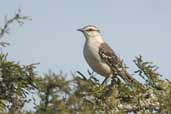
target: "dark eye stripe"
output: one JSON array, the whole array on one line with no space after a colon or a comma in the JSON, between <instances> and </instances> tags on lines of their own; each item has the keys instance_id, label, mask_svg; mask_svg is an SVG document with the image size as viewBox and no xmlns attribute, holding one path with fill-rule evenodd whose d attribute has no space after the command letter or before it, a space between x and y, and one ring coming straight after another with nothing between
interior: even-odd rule
<instances>
[{"instance_id":1,"label":"dark eye stripe","mask_svg":"<svg viewBox=\"0 0 171 114\"><path fill-rule=\"evenodd\" d=\"M90 29L92 28L85 30L87 31L97 31L94 29Z\"/></svg>"}]
</instances>

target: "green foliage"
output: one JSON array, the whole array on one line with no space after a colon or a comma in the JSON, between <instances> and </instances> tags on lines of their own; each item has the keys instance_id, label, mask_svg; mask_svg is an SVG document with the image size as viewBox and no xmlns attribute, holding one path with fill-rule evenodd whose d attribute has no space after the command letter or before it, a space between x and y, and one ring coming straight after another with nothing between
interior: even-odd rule
<instances>
[{"instance_id":1,"label":"green foliage","mask_svg":"<svg viewBox=\"0 0 171 114\"><path fill-rule=\"evenodd\" d=\"M171 114L171 82L168 80L162 79L160 73L157 72L157 67L150 62L143 61L142 56L136 57L134 62L138 69L136 70L134 75L141 77L142 81L135 80L130 74L134 82L128 83L116 76L110 79L110 82L102 86L100 82L93 73L87 72L90 74L86 76L78 71L77 73L71 74L72 79L68 80L64 74L62 73L57 74L51 71L48 73L41 76L37 75L34 70L36 69L35 64L26 65L22 65L14 61L7 60L8 55L1 52L0 57L0 114L66 114L130 114L128 113L137 114ZM29 18L25 16L21 16L20 10L14 17L6 21L0 32L1 40L5 33L9 33L9 25L16 21L20 23L24 20ZM22 108L31 101L36 101L35 93L39 98L40 102L35 104L34 111L25 111L27 110ZM126 73L117 73L125 78ZM28 97L33 94L33 98ZM127 70L124 66L122 69ZM3 44L0 40L0 45Z\"/></svg>"},{"instance_id":2,"label":"green foliage","mask_svg":"<svg viewBox=\"0 0 171 114\"><path fill-rule=\"evenodd\" d=\"M29 92L30 91L35 89L34 82L34 73L33 69L34 69L33 65L23 66L22 66L19 64L12 61L8 61L7 58L7 56L3 54L0 54L0 90L0 98L1 100L0 105L4 107L1 110L1 111L5 109L5 107L8 107L10 111L12 111L16 105L15 105L17 98L22 101L18 101L16 102L20 102L21 107L25 101L26 103L27 101L26 99L24 100ZM12 103L12 104L10 107L10 103Z\"/></svg>"},{"instance_id":3,"label":"green foliage","mask_svg":"<svg viewBox=\"0 0 171 114\"><path fill-rule=\"evenodd\" d=\"M55 73L49 72L49 74L45 74L45 77L41 78L36 78L38 79L37 84L39 88L38 87L39 92L38 93L41 99L40 103L41 104L36 107L38 113L43 114L43 112L55 113L56 112L61 111L61 112L65 111L65 100L68 96L70 94L71 88L69 86L69 81L66 81L62 74L56 75ZM58 107L56 107L57 105L58 103Z\"/></svg>"}]
</instances>

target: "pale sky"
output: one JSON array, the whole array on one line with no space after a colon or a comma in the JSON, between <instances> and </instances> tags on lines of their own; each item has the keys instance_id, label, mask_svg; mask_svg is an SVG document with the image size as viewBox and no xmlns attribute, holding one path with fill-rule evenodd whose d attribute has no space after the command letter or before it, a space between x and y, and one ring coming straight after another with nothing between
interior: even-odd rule
<instances>
[{"instance_id":1,"label":"pale sky","mask_svg":"<svg viewBox=\"0 0 171 114\"><path fill-rule=\"evenodd\" d=\"M11 45L5 49L8 53L8 58L11 60L17 61L23 64L28 64L40 62L37 69L38 74L47 73L49 69L51 69L56 72L62 71L68 74L77 70L79 70L84 73L89 69L83 57L82 52L83 45L85 40L82 34L75 30L86 25L93 24L99 27L105 39L119 56L124 59L125 63L129 66L131 71L135 70L135 66L132 61L134 57L140 54L144 56L145 60L152 61L160 67L159 71L167 78L171 77L171 71L170 67L171 63L171 52L169 51L171 48L171 0L1 0L0 9L0 22L1 26L5 15L12 16L16 12L18 8L22 9L22 14L32 17L32 21L25 21L25 24L21 27L16 24L11 27L11 34L6 37Z\"/></svg>"}]
</instances>

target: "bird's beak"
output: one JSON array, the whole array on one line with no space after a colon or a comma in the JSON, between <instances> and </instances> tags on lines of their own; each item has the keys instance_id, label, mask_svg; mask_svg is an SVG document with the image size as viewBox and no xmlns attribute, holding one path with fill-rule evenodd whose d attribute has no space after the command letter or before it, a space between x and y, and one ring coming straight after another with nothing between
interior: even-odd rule
<instances>
[{"instance_id":1,"label":"bird's beak","mask_svg":"<svg viewBox=\"0 0 171 114\"><path fill-rule=\"evenodd\" d=\"M77 31L84 32L84 30L82 29L77 29Z\"/></svg>"}]
</instances>

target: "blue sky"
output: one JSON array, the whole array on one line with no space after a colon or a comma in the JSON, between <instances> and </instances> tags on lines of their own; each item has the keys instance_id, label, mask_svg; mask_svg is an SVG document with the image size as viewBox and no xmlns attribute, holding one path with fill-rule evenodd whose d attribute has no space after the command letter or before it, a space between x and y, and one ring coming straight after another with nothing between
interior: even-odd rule
<instances>
[{"instance_id":1,"label":"blue sky","mask_svg":"<svg viewBox=\"0 0 171 114\"><path fill-rule=\"evenodd\" d=\"M46 72L50 69L56 72L62 71L68 74L77 70L79 70L84 73L89 68L84 60L82 53L82 48L85 40L82 34L76 31L76 29L84 26L90 24L96 25L100 28L105 39L120 57L124 59L125 63L130 67L130 71L132 71L136 68L132 61L136 55L142 54L146 60L152 61L160 67L159 71L168 79L171 73L170 67L171 63L171 54L169 50L171 49L171 13L170 0L99 0L63 0L2 0L0 6L0 22L1 26L5 15L12 16L16 12L18 8L22 9L22 14L32 17L32 21L26 21L24 25L20 27L15 23L11 28L11 34L6 37L11 44L10 46L4 49L9 53L9 59L17 61L23 64L27 64L40 62L40 65L38 65L37 72L41 74Z\"/></svg>"}]
</instances>

